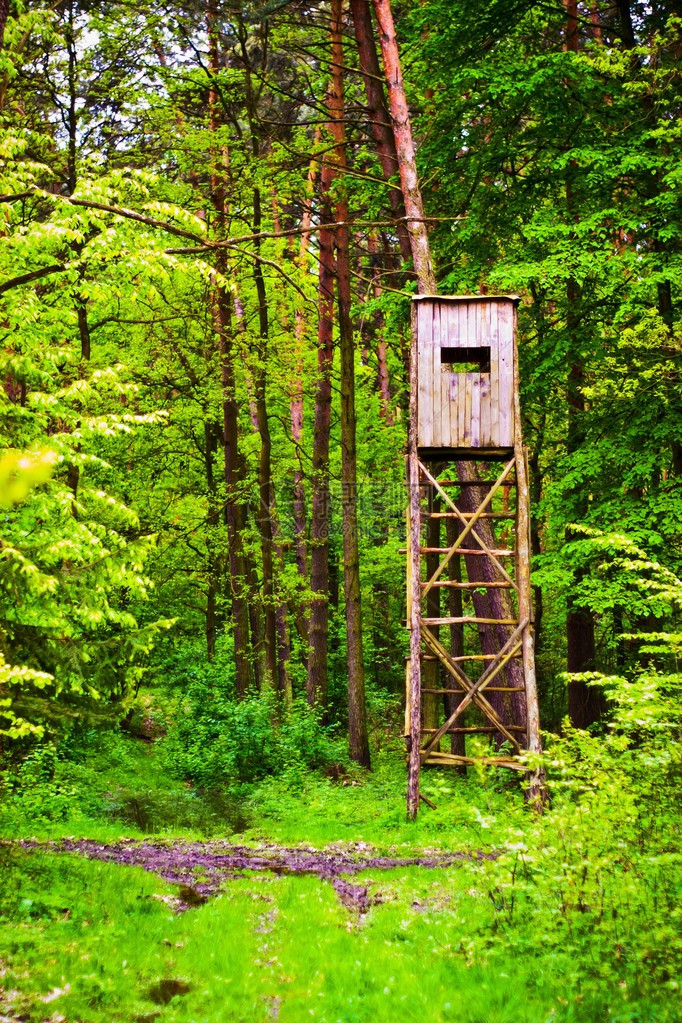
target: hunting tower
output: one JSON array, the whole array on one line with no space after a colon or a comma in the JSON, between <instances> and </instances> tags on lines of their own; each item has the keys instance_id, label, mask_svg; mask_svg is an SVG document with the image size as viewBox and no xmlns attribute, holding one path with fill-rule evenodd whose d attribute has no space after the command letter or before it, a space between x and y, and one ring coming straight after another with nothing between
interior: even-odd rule
<instances>
[{"instance_id":1,"label":"hunting tower","mask_svg":"<svg viewBox=\"0 0 682 1023\"><path fill-rule=\"evenodd\" d=\"M431 764L450 765L463 772L477 760L525 772L520 753L540 750L534 658L530 580L529 501L526 456L521 437L516 342L516 296L419 296L413 300L410 388L410 426L407 463L409 492L407 542L407 623L411 636L407 667L406 738L409 756L408 810L413 817L418 810L421 766ZM531 787L539 791L539 779L533 776Z\"/></svg>"}]
</instances>

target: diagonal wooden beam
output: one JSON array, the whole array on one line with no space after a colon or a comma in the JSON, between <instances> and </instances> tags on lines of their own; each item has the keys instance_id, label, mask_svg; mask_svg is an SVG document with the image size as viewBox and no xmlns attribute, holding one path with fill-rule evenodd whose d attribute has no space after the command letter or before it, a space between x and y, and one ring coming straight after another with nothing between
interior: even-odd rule
<instances>
[{"instance_id":1,"label":"diagonal wooden beam","mask_svg":"<svg viewBox=\"0 0 682 1023\"><path fill-rule=\"evenodd\" d=\"M458 516L464 528L458 537L456 543L450 549L432 577L426 584L423 590L422 597L426 595L440 576L452 557L460 548L465 538L471 533L473 537L504 577L518 591L518 586L489 548L473 528L478 519L484 511L515 465L515 459L512 459L505 467L503 471L484 499L470 519L465 518L451 499L437 481L420 461L419 466L420 470Z\"/></svg>"},{"instance_id":2,"label":"diagonal wooden beam","mask_svg":"<svg viewBox=\"0 0 682 1023\"><path fill-rule=\"evenodd\" d=\"M475 687L465 674L463 679L455 667L450 662L449 655L445 649L423 624L421 630L424 639L441 661L446 669L467 693ZM496 727L517 749L521 749L519 742L507 729L493 708L480 691L477 691L473 697L476 704ZM432 741L432 746L437 741L435 735ZM425 755L422 750L421 756ZM443 732L438 738L442 737Z\"/></svg>"},{"instance_id":3,"label":"diagonal wooden beam","mask_svg":"<svg viewBox=\"0 0 682 1023\"><path fill-rule=\"evenodd\" d=\"M475 685L466 673L458 664L456 665L445 648L422 621L420 626L422 637L434 650L439 660L443 662L452 676L459 684L461 689L466 693Z\"/></svg>"},{"instance_id":4,"label":"diagonal wooden beam","mask_svg":"<svg viewBox=\"0 0 682 1023\"><path fill-rule=\"evenodd\" d=\"M506 727L496 713L493 708L481 693L478 691L474 697L474 701L484 714L495 726L512 744L520 752L521 746L516 738ZM450 671L450 666L443 656L439 656L442 662L448 671ZM423 760L425 756L430 755L422 750L420 750L420 756ZM434 651L437 652L435 644L429 644ZM435 736L431 743L435 743ZM440 738L445 733L441 733Z\"/></svg>"},{"instance_id":5,"label":"diagonal wooden beam","mask_svg":"<svg viewBox=\"0 0 682 1023\"><path fill-rule=\"evenodd\" d=\"M499 652L497 660L490 663L476 683L472 685L452 714L438 730L429 742L428 746L421 752L422 757L428 756L434 747L468 705L474 700L478 703L477 698L482 690L502 669L520 648L523 630L528 623L528 618L517 627ZM479 704L488 717L487 711Z\"/></svg>"},{"instance_id":6,"label":"diagonal wooden beam","mask_svg":"<svg viewBox=\"0 0 682 1023\"><path fill-rule=\"evenodd\" d=\"M497 660L490 664L482 676L467 692L459 705L430 741L426 749L421 751L422 757L427 756L441 740L447 731L473 700L489 718L493 720L490 711L493 710L488 701L481 697L481 691L502 669L520 648L520 634L528 622L521 624L509 638L500 652ZM514 738L509 735L509 731L503 726L500 730L510 739L515 742ZM500 720L495 713L495 726L499 728Z\"/></svg>"},{"instance_id":7,"label":"diagonal wooden beam","mask_svg":"<svg viewBox=\"0 0 682 1023\"><path fill-rule=\"evenodd\" d=\"M473 528L476 522L480 518L491 499L505 480L515 462L513 459L506 467L489 492L487 496L472 516L468 518L463 515L435 478L431 475L424 465L420 462L420 469L453 510L465 528L458 538L456 543L451 549L437 571L424 587L424 596L436 581L454 553L460 548L463 541L469 532L488 556L511 586L518 590L517 583L509 574L477 532Z\"/></svg>"}]
</instances>

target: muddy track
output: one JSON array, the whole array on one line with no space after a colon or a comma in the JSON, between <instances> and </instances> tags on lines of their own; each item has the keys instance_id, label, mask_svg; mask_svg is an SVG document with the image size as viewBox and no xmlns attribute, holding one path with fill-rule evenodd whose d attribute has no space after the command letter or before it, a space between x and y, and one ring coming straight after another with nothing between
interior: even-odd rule
<instances>
[{"instance_id":1,"label":"muddy track","mask_svg":"<svg viewBox=\"0 0 682 1023\"><path fill-rule=\"evenodd\" d=\"M369 895L367 885L351 882L347 879L367 870L386 870L411 866L446 869L473 859L495 859L495 853L434 853L418 857L397 858L373 855L371 849L361 844L322 850L311 848L289 848L268 844L252 847L235 845L222 841L164 843L147 841L125 840L110 844L102 844L89 839L69 840L47 843L24 841L20 843L25 849L50 848L56 851L80 854L92 859L140 867L180 887L175 906L180 911L200 904L219 892L229 880L243 877L249 872L268 872L280 875L313 875L331 884L343 905L362 914L380 899Z\"/></svg>"}]
</instances>

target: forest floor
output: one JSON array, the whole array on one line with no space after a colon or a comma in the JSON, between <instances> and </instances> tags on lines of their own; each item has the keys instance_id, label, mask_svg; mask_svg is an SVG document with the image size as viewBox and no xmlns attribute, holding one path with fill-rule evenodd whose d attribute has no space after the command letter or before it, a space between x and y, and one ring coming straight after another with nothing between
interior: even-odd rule
<instances>
[{"instance_id":1,"label":"forest floor","mask_svg":"<svg viewBox=\"0 0 682 1023\"><path fill-rule=\"evenodd\" d=\"M425 776L426 792L439 809L425 808L416 824L405 821L403 762L397 747L377 756L375 772L332 779L319 775L273 779L230 793L199 793L170 777L151 746L119 736L22 791L21 805L7 802L0 827L0 1023L146 1023L303 1023L388 1023L430 1020L434 1023L673 1023L679 1019L668 992L646 989L646 980L626 956L627 934L614 947L588 912L565 913L550 882L543 888L534 875L524 884L524 857L533 863L541 852L519 787L505 775L472 773L466 780L438 770Z\"/></svg>"}]
</instances>

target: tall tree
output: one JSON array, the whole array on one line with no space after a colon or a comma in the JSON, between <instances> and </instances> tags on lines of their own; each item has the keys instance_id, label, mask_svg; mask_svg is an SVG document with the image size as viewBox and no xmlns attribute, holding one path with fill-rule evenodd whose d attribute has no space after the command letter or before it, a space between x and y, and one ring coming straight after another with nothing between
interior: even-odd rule
<instances>
[{"instance_id":1,"label":"tall tree","mask_svg":"<svg viewBox=\"0 0 682 1023\"><path fill-rule=\"evenodd\" d=\"M437 289L419 181L409 112L402 74L394 24L389 0L374 0L388 87L390 113L394 131L415 270L420 294L436 293ZM513 611L510 595L502 589L490 589L486 592L474 591L472 595L477 616L483 618L512 619ZM496 569L488 558L470 555L466 562L469 578L489 582L496 578ZM502 625L482 629L482 642L485 653L495 653L509 637L509 627ZM463 510L471 515L485 498L484 488L469 485L464 487L461 500ZM523 694L517 691L509 699L509 705L499 707L514 724L521 724L525 717ZM522 673L518 662L512 661L503 669L511 688L521 689ZM472 462L457 462L458 479L470 484L476 479L477 469ZM478 530L484 543L490 548L496 547L491 519L480 520ZM419 480L410 478L409 482L410 492L417 492ZM417 419L414 409L410 419ZM411 442L416 449L416 438ZM415 536L417 550L420 544ZM416 386L412 378L412 390Z\"/></svg>"},{"instance_id":2,"label":"tall tree","mask_svg":"<svg viewBox=\"0 0 682 1023\"><path fill-rule=\"evenodd\" d=\"M351 758L367 767L371 766L366 716L363 647L363 634L357 512L357 457L355 391L355 345L351 310L350 241L348 201L343 192L345 185L343 178L347 165L344 112L343 0L331 0L331 41L332 75L329 95L330 131L334 141L333 160L341 183L335 210L336 275L340 362L342 471L341 475L344 566L344 588L348 677L349 735Z\"/></svg>"},{"instance_id":3,"label":"tall tree","mask_svg":"<svg viewBox=\"0 0 682 1023\"><path fill-rule=\"evenodd\" d=\"M334 246L333 229L324 226L318 233L318 375L316 387L312 459L312 473L310 583L312 594L309 629L310 651L308 660L307 697L310 704L326 705L328 684L329 564L330 498L329 483L329 445L332 393L334 283ZM322 221L326 224L332 223L330 191L334 176L334 164L327 160L323 164L320 177L320 204Z\"/></svg>"}]
</instances>

